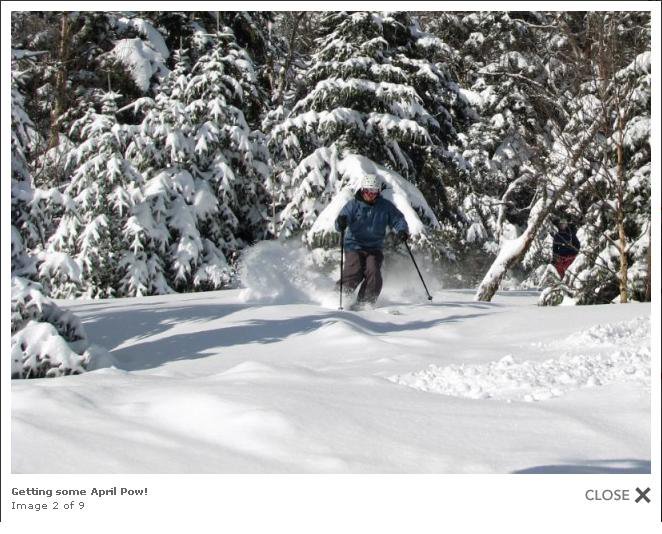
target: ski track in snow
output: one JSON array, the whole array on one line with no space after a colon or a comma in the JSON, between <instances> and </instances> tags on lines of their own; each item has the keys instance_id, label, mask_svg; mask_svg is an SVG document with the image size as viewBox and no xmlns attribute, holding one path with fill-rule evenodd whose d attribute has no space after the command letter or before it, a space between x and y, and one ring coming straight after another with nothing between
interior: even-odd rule
<instances>
[{"instance_id":1,"label":"ski track in snow","mask_svg":"<svg viewBox=\"0 0 662 534\"><path fill-rule=\"evenodd\" d=\"M558 397L574 389L601 386L617 381L637 381L650 388L650 346L647 342L650 338L650 318L638 318L614 324L600 325L572 335L565 339L549 343L533 343L532 347L553 352L565 350L560 356L543 361L526 361L518 362L509 354L497 361L478 365L458 365L442 366L430 365L426 370L388 377L392 382L427 392L476 399L493 399L509 401L539 401ZM596 354L586 353L592 349L601 352ZM579 349L582 353L573 353Z\"/></svg>"}]
</instances>

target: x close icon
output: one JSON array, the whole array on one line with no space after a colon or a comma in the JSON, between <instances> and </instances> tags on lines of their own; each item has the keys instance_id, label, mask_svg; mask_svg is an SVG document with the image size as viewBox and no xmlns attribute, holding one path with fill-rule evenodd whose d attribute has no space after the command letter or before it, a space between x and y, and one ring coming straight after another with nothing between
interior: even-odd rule
<instances>
[{"instance_id":1,"label":"x close icon","mask_svg":"<svg viewBox=\"0 0 662 534\"><path fill-rule=\"evenodd\" d=\"M650 490L650 488L646 488L645 490L641 490L641 489L637 487L636 490L637 491L639 495L638 496L635 500L636 503L638 503L643 499L648 503L650 503L650 499L647 495Z\"/></svg>"}]
</instances>

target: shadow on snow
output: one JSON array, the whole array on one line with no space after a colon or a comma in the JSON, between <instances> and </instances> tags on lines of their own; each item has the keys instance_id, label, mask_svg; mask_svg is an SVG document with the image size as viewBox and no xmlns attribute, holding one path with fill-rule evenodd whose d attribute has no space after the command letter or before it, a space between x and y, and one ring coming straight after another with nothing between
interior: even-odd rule
<instances>
[{"instance_id":1,"label":"shadow on snow","mask_svg":"<svg viewBox=\"0 0 662 534\"><path fill-rule=\"evenodd\" d=\"M142 306L137 309L128 309L124 305L119 312L114 312L90 314L76 310L83 323L89 339L94 342L111 350L128 340L135 339L139 340L167 332L175 325L183 322L192 323L217 319L245 309L244 305L225 304L221 305L203 304L192 306L174 306L162 307ZM109 308L100 308L99 310L107 311Z\"/></svg>"},{"instance_id":2,"label":"shadow on snow","mask_svg":"<svg viewBox=\"0 0 662 534\"><path fill-rule=\"evenodd\" d=\"M81 314L88 337L92 342L109 348L119 368L129 371L154 368L169 362L202 358L218 352L218 348L256 343L263 344L279 342L291 336L309 333L330 324L338 322L354 326L370 334L381 335L404 331L422 330L484 315L483 313L451 315L423 321L419 320L398 323L375 321L358 314L334 311L283 319L248 320L222 327L196 332L167 335L168 330L181 323L193 324L222 318L249 307L245 305L233 304L213 305L206 305L127 309L119 313ZM446 303L434 307L460 307L460 303ZM137 340L133 345L112 349L130 340ZM139 341L160 334L167 336L159 339ZM462 307L483 308L472 303L462 303Z\"/></svg>"},{"instance_id":3,"label":"shadow on snow","mask_svg":"<svg viewBox=\"0 0 662 534\"><path fill-rule=\"evenodd\" d=\"M651 473L651 461L628 459L622 460L607 460L589 461L579 464L555 465L545 465L532 467L512 472L515 474L620 474L647 474Z\"/></svg>"}]
</instances>

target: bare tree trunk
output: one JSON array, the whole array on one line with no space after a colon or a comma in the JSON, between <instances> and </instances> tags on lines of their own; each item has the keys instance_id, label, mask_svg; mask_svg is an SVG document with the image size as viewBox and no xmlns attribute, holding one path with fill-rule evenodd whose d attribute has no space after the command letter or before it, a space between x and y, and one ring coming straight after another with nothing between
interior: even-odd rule
<instances>
[{"instance_id":1,"label":"bare tree trunk","mask_svg":"<svg viewBox=\"0 0 662 534\"><path fill-rule=\"evenodd\" d=\"M48 147L49 149L57 146L59 141L58 120L64 112L66 108L68 68L68 63L70 51L71 37L71 22L69 19L69 14L63 12L60 34L59 53L55 87L55 103L51 115L50 135Z\"/></svg>"},{"instance_id":2,"label":"bare tree trunk","mask_svg":"<svg viewBox=\"0 0 662 534\"><path fill-rule=\"evenodd\" d=\"M652 290L651 286L652 282L652 266L651 255L652 243L651 226L649 226L649 244L647 254L647 274L646 281L645 300L650 303L651 297Z\"/></svg>"},{"instance_id":3,"label":"bare tree trunk","mask_svg":"<svg viewBox=\"0 0 662 534\"><path fill-rule=\"evenodd\" d=\"M553 207L555 203L546 203L542 198L533 209L537 209L537 214L534 218L529 220L529 225L523 234L517 239L512 248L506 251L501 251L483 279L474 298L477 301L484 301L489 302L497 291L507 271L519 262L523 257L533 241L541 225Z\"/></svg>"},{"instance_id":4,"label":"bare tree trunk","mask_svg":"<svg viewBox=\"0 0 662 534\"><path fill-rule=\"evenodd\" d=\"M474 300L490 302L497 290L507 271L520 262L525 255L543 223L564 193L572 186L574 181L575 165L580 158L603 124L603 117L597 117L580 143L574 146L571 151L571 161L561 176L561 186L555 191L551 197L538 200L532 209L529 218L527 228L507 251L502 249L478 288ZM573 184L578 187L582 184Z\"/></svg>"},{"instance_id":5,"label":"bare tree trunk","mask_svg":"<svg viewBox=\"0 0 662 534\"><path fill-rule=\"evenodd\" d=\"M300 24L306 15L306 12L299 12L295 14L289 40L289 49L285 64L281 72L278 87L278 92L275 99L276 105L280 105L282 102L286 86L287 74L290 68L293 59L295 44L297 37Z\"/></svg>"},{"instance_id":6,"label":"bare tree trunk","mask_svg":"<svg viewBox=\"0 0 662 534\"><path fill-rule=\"evenodd\" d=\"M619 274L619 291L621 303L627 303L628 299L628 285L627 276L628 272L627 249L627 245L624 221L625 217L624 210L624 179L623 175L624 171L623 166L623 146L620 141L617 147L617 187L616 210L616 220L619 239L619 259L620 263Z\"/></svg>"},{"instance_id":7,"label":"bare tree trunk","mask_svg":"<svg viewBox=\"0 0 662 534\"><path fill-rule=\"evenodd\" d=\"M275 179L273 183L272 200L272 213L273 235L274 240L278 239L277 225L276 212L276 184Z\"/></svg>"}]
</instances>

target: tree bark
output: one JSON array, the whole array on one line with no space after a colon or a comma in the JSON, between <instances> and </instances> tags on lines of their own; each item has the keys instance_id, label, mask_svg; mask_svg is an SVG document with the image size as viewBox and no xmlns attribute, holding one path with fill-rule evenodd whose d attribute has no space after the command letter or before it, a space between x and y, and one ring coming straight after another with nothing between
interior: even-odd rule
<instances>
[{"instance_id":1,"label":"tree bark","mask_svg":"<svg viewBox=\"0 0 662 534\"><path fill-rule=\"evenodd\" d=\"M69 19L69 14L63 12L60 34L58 65L57 69L55 85L55 101L51 116L50 134L48 148L53 148L59 144L58 120L66 109L67 91L68 65L70 52L71 36L71 22Z\"/></svg>"},{"instance_id":2,"label":"tree bark","mask_svg":"<svg viewBox=\"0 0 662 534\"><path fill-rule=\"evenodd\" d=\"M647 254L647 275L646 280L645 301L650 302L651 300L652 286L651 288L652 280L652 264L651 257L652 241L651 228L649 225L649 242Z\"/></svg>"},{"instance_id":3,"label":"tree bark","mask_svg":"<svg viewBox=\"0 0 662 534\"><path fill-rule=\"evenodd\" d=\"M282 102L285 90L287 78L287 73L290 69L294 53L294 47L298 32L298 29L301 22L306 15L306 12L299 12L294 15L294 19L290 35L288 55L284 66L281 72L278 87L278 92L275 99L276 106L282 104Z\"/></svg>"},{"instance_id":4,"label":"tree bark","mask_svg":"<svg viewBox=\"0 0 662 534\"><path fill-rule=\"evenodd\" d=\"M622 141L617 146L617 187L616 210L616 218L619 241L619 291L621 303L627 303L628 299L628 282L627 277L628 271L627 248L627 240L625 232L624 195L624 187L623 148Z\"/></svg>"}]
</instances>

